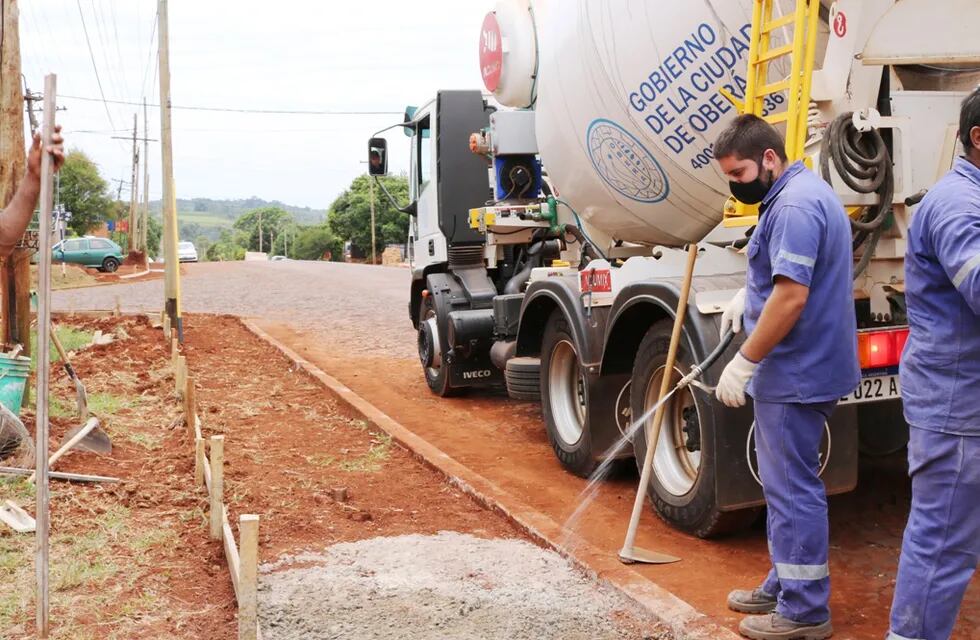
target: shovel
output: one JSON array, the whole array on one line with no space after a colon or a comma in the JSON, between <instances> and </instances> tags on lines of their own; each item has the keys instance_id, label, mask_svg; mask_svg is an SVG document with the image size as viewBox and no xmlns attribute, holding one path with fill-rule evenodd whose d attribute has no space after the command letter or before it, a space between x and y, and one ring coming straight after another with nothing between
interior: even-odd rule
<instances>
[{"instance_id":1,"label":"shovel","mask_svg":"<svg viewBox=\"0 0 980 640\"><path fill-rule=\"evenodd\" d=\"M80 417L83 421L88 419L87 393L84 385L77 375L71 363L65 350L57 336L56 327L52 321L50 328L50 333L51 339L56 348L63 363L64 369L70 380L74 382L76 390L76 398L77 406Z\"/></svg>"},{"instance_id":2,"label":"shovel","mask_svg":"<svg viewBox=\"0 0 980 640\"><path fill-rule=\"evenodd\" d=\"M111 452L111 441L106 433L101 429L99 419L93 416L85 424L73 428L65 434L62 445L48 460L49 469L66 453L76 447L81 450L107 454ZM33 483L36 475L32 474L28 481Z\"/></svg>"}]
</instances>

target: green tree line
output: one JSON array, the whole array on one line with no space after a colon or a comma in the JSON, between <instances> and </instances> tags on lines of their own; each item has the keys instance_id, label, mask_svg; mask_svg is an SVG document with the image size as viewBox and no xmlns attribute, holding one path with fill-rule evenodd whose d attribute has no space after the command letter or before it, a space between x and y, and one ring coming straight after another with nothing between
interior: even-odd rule
<instances>
[{"instance_id":1,"label":"green tree line","mask_svg":"<svg viewBox=\"0 0 980 640\"><path fill-rule=\"evenodd\" d=\"M368 175L357 176L329 208L325 222L309 224L308 209L276 204L253 208L238 216L230 229L222 229L216 239L194 222L180 223L181 241L194 241L200 258L208 260L242 260L247 251L264 251L270 254L305 260L344 260L344 242L350 242L355 253L369 256L371 248L371 204L373 187L378 254L388 245L405 243L408 230L408 216L397 211ZM113 199L107 181L102 178L97 167L83 151L72 150L67 156L61 175L60 198L72 215L69 225L74 234L85 235L105 222L126 219L129 206ZM397 202L404 204L408 197L407 179L403 176L390 176L379 179ZM162 233L162 223L151 215L149 219L148 243L150 255L158 255ZM198 206L218 201L194 199ZM254 198L255 203L266 202Z\"/></svg>"}]
</instances>

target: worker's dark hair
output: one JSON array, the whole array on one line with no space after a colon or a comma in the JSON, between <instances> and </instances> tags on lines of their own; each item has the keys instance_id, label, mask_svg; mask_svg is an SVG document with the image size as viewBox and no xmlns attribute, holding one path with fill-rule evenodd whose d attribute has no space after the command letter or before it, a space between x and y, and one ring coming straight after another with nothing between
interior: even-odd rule
<instances>
[{"instance_id":1,"label":"worker's dark hair","mask_svg":"<svg viewBox=\"0 0 980 640\"><path fill-rule=\"evenodd\" d=\"M768 149L773 149L777 155L784 163L787 159L784 141L776 129L760 117L750 114L739 115L719 136L714 143L713 154L716 159L733 156L739 159L751 159L760 164L764 153Z\"/></svg>"},{"instance_id":2,"label":"worker's dark hair","mask_svg":"<svg viewBox=\"0 0 980 640\"><path fill-rule=\"evenodd\" d=\"M968 154L973 147L970 136L970 130L974 127L980 127L980 85L973 92L963 100L961 108L959 131L961 141L965 152Z\"/></svg>"}]
</instances>

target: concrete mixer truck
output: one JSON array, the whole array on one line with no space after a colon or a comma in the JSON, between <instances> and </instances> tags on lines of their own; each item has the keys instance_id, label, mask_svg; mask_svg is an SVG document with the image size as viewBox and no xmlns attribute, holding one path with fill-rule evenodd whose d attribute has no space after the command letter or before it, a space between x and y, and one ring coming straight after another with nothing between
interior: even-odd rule
<instances>
[{"instance_id":1,"label":"concrete mixer truck","mask_svg":"<svg viewBox=\"0 0 980 640\"><path fill-rule=\"evenodd\" d=\"M713 139L740 110L759 114L799 141L796 154L835 188L853 221L854 296L863 380L827 423L820 468L829 493L846 492L856 486L858 455L895 452L906 444L896 369L907 334L903 295L903 263L907 222L922 192L950 167L955 156L958 103L980 80L980 46L971 29L980 22L980 5L974 0L689 0L499 0L480 30L479 61L486 91L443 91L390 128L411 137L410 202L397 205L411 217L409 245L413 275L408 308L425 381L434 393L444 397L471 388L504 387L514 399L540 402L548 439L560 464L571 473L587 477L607 455L628 424L655 403L663 376L680 379L719 343L720 312L744 282L746 240L756 220L752 209L733 200L712 155ZM702 388L688 387L668 401L647 492L657 514L676 527L705 538L745 526L764 502L755 464L752 408L728 409ZM676 364L669 373L664 366L685 260L684 245L698 243L698 257ZM384 130L370 139L371 173L385 174L388 146ZM639 429L625 453L643 459L648 431ZM716 384L720 366L704 372L705 385Z\"/></svg>"}]
</instances>

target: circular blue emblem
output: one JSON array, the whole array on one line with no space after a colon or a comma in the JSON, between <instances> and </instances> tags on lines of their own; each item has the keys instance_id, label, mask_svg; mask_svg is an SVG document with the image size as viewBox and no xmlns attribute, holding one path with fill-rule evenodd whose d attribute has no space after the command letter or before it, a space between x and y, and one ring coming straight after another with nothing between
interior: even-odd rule
<instances>
[{"instance_id":1,"label":"circular blue emblem","mask_svg":"<svg viewBox=\"0 0 980 640\"><path fill-rule=\"evenodd\" d=\"M669 182L667 176L651 152L635 137L618 124L608 119L601 118L593 121L589 126L586 137L586 142L590 158L596 171L610 187L627 198L644 203L655 203L663 200L669 195Z\"/></svg>"}]
</instances>

